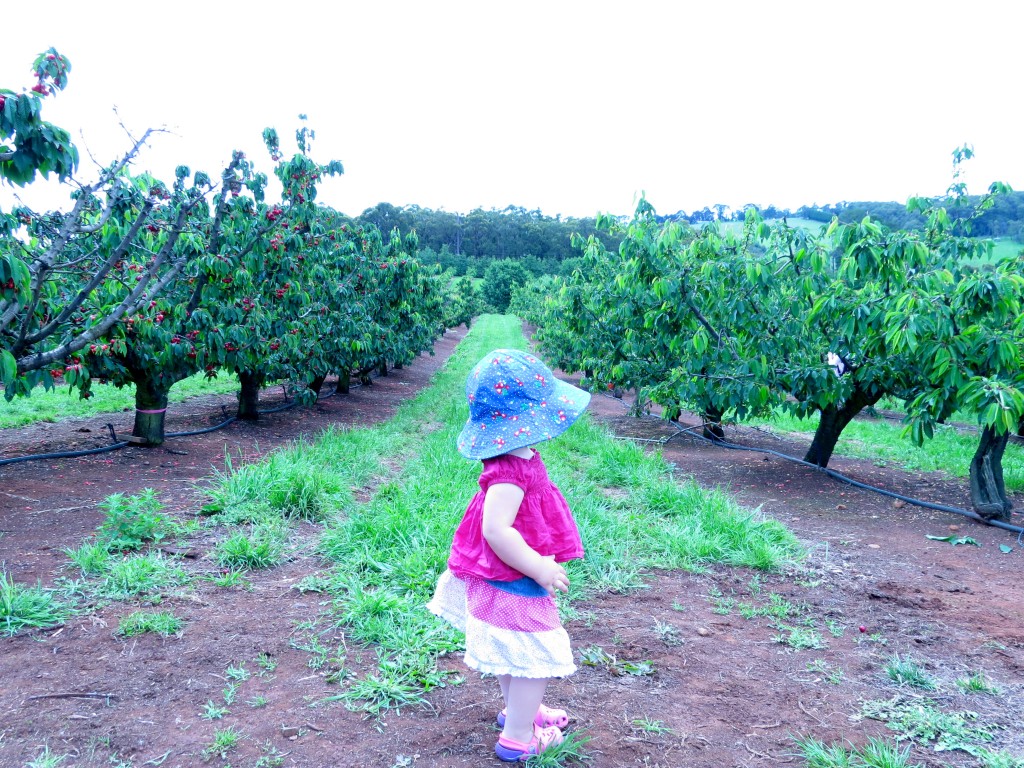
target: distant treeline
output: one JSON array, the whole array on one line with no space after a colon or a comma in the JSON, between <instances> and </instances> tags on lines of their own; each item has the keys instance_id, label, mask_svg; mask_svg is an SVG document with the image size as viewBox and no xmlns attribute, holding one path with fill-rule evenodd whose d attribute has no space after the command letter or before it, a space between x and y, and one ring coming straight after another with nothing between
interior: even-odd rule
<instances>
[{"instance_id":1,"label":"distant treeline","mask_svg":"<svg viewBox=\"0 0 1024 768\"><path fill-rule=\"evenodd\" d=\"M571 234L597 235L610 250L618 249L618 240L595 230L595 218L549 217L536 210L513 206L502 209L475 209L466 214L434 210L413 205L402 207L381 203L356 217L361 224L372 223L386 233L397 227L403 235L413 231L418 234L421 260L453 269L457 275L470 274L480 277L492 262L513 259L533 274L568 274L575 265L579 254L571 245ZM908 213L903 202L843 202L832 205L806 205L796 209L750 205L735 210L719 203L690 213L681 211L658 218L690 221L694 224L718 220L741 221L747 208L757 208L764 219L799 218L827 223L836 215L843 223L857 221L869 216L892 229L919 229L925 225L920 213ZM1024 192L1015 192L996 197L994 205L973 223L972 235L984 237L1009 237L1024 243ZM950 208L950 214L955 216L957 208ZM978 198L968 198L967 202L974 203Z\"/></svg>"},{"instance_id":2,"label":"distant treeline","mask_svg":"<svg viewBox=\"0 0 1024 768\"><path fill-rule=\"evenodd\" d=\"M722 204L718 204L688 213L684 211L660 218L667 219L686 220L694 224L718 220L741 221L747 208L756 208L764 219L799 218L829 223L835 215L843 223L856 222L868 216L892 229L914 230L924 227L924 218L918 213L907 213L906 203L869 201L855 202L842 201L833 205L806 205L794 210L769 205L764 207L749 205L739 209L732 209ZM993 207L974 222L971 234L982 237L1009 237L1024 243L1024 192L1014 192L996 197ZM979 198L974 196L965 199L964 211L971 211ZM957 208L949 208L950 216L956 216Z\"/></svg>"},{"instance_id":3,"label":"distant treeline","mask_svg":"<svg viewBox=\"0 0 1024 768\"><path fill-rule=\"evenodd\" d=\"M414 230L418 237L422 261L452 268L461 276L469 269L480 277L491 262L510 258L524 263L534 274L559 274L571 268L573 262L563 263L580 255L570 244L573 232L585 237L595 234L601 237L607 247L617 248L619 241L596 231L594 218L568 218L544 216L540 211L511 206L498 210L475 209L466 214L438 211L416 206L397 207L387 203L381 203L359 215L357 220L362 223L372 223L386 233L397 227L404 234Z\"/></svg>"}]
</instances>

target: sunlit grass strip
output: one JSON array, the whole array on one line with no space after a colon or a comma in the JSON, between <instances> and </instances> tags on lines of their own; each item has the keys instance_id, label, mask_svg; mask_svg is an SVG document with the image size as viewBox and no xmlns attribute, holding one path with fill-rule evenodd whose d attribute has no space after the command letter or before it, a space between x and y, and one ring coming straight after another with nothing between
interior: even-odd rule
<instances>
[{"instance_id":1,"label":"sunlit grass strip","mask_svg":"<svg viewBox=\"0 0 1024 768\"><path fill-rule=\"evenodd\" d=\"M53 592L38 585L33 587L15 582L6 572L0 571L0 634L11 636L23 629L32 628L43 628L60 624L68 616L68 609L55 598Z\"/></svg>"},{"instance_id":2,"label":"sunlit grass strip","mask_svg":"<svg viewBox=\"0 0 1024 768\"><path fill-rule=\"evenodd\" d=\"M8 402L0 400L0 429L23 426L38 422L53 422L69 418L86 418L102 413L111 413L135 408L135 394L132 388L118 388L109 384L94 383L92 387L92 397L86 400L80 399L77 390L69 391L69 387L61 386L49 391L37 387L30 397L20 397ZM177 383L170 392L170 403L179 403L193 397L234 392L238 392L239 386L236 377L223 375L215 379L205 379L203 374L196 375Z\"/></svg>"},{"instance_id":3,"label":"sunlit grass strip","mask_svg":"<svg viewBox=\"0 0 1024 768\"><path fill-rule=\"evenodd\" d=\"M428 390L406 406L382 429L393 435L392 441L409 449L402 472L381 486L371 500L330 523L321 540L322 553L340 566L321 586L334 596L333 619L346 628L346 636L390 654L407 656L410 647L424 661L456 647L461 639L424 609L447 559L452 533L476 487L480 463L465 460L455 451L455 439L468 414L462 389L469 369L487 350L502 346L524 347L519 323L508 318L488 318L478 323ZM556 440L541 446L552 475L574 508L588 556L569 568L574 582L570 600L601 591L622 591L643 586L646 571L661 568L695 568L710 561L772 569L798 556L797 540L781 525L735 504L724 493L702 489L692 483L677 485L666 462L629 443L615 441L607 431L585 418ZM372 688L381 690L381 701L363 704L370 712L388 706L387 681L381 677Z\"/></svg>"},{"instance_id":4,"label":"sunlit grass strip","mask_svg":"<svg viewBox=\"0 0 1024 768\"><path fill-rule=\"evenodd\" d=\"M970 463L979 443L977 434L967 431L960 431L951 426L939 426L934 437L918 448L906 437L901 436L904 424L890 420L856 419L845 428L837 444L835 453L846 457L893 463L904 469L912 471L941 471L953 477L966 478L969 474ZM767 426L780 433L796 433L809 441L818 423L817 416L800 419L781 413L769 420L753 420L751 424ZM1008 490L1024 490L1024 448L1012 442L1007 446L1002 463L1005 483Z\"/></svg>"}]
</instances>

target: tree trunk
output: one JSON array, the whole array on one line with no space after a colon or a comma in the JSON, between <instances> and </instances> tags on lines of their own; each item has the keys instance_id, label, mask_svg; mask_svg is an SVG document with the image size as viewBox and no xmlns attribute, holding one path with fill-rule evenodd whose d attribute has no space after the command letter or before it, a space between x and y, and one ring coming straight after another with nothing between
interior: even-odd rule
<instances>
[{"instance_id":1,"label":"tree trunk","mask_svg":"<svg viewBox=\"0 0 1024 768\"><path fill-rule=\"evenodd\" d=\"M712 409L707 409L702 415L702 433L705 438L715 440L722 440L726 437L721 424L723 413ZM676 420L679 419L677 414Z\"/></svg>"},{"instance_id":2,"label":"tree trunk","mask_svg":"<svg viewBox=\"0 0 1024 768\"><path fill-rule=\"evenodd\" d=\"M251 372L238 372L240 387L238 402L237 418L248 421L257 421L259 417L258 408L259 395L263 382L263 375Z\"/></svg>"},{"instance_id":3,"label":"tree trunk","mask_svg":"<svg viewBox=\"0 0 1024 768\"><path fill-rule=\"evenodd\" d=\"M323 384L326 379L326 375L317 375L308 385L308 389L312 391L317 395L317 399L319 399L320 394Z\"/></svg>"},{"instance_id":4,"label":"tree trunk","mask_svg":"<svg viewBox=\"0 0 1024 768\"><path fill-rule=\"evenodd\" d=\"M400 362L395 362L392 366L394 370L402 370L404 365Z\"/></svg>"},{"instance_id":5,"label":"tree trunk","mask_svg":"<svg viewBox=\"0 0 1024 768\"><path fill-rule=\"evenodd\" d=\"M842 431L863 408L873 405L881 398L883 392L871 396L859 389L855 389L841 407L834 405L822 409L819 423L810 446L803 460L823 468L827 466Z\"/></svg>"},{"instance_id":6,"label":"tree trunk","mask_svg":"<svg viewBox=\"0 0 1024 768\"><path fill-rule=\"evenodd\" d=\"M351 372L346 369L343 373L339 373L337 381L336 390L338 394L350 394L351 378Z\"/></svg>"},{"instance_id":7,"label":"tree trunk","mask_svg":"<svg viewBox=\"0 0 1024 768\"><path fill-rule=\"evenodd\" d=\"M132 436L141 440L141 445L154 446L163 444L165 436L164 425L170 385L162 380L140 374L135 379L135 389L136 410Z\"/></svg>"},{"instance_id":8,"label":"tree trunk","mask_svg":"<svg viewBox=\"0 0 1024 768\"><path fill-rule=\"evenodd\" d=\"M388 368L386 360L381 360L378 367L378 372L379 376L384 377L388 376Z\"/></svg>"},{"instance_id":9,"label":"tree trunk","mask_svg":"<svg viewBox=\"0 0 1024 768\"><path fill-rule=\"evenodd\" d=\"M970 465L970 484L972 505L977 513L987 520L1009 521L1012 504L1006 496L1001 463L1003 454L1009 439L1009 432L997 435L991 427L984 427L981 432L978 447Z\"/></svg>"}]
</instances>

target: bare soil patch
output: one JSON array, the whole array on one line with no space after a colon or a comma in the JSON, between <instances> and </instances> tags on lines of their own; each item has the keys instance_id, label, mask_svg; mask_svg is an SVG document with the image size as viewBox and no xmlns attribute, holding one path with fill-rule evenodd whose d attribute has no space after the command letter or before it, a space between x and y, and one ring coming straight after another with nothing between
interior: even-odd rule
<instances>
[{"instance_id":1,"label":"bare soil patch","mask_svg":"<svg viewBox=\"0 0 1024 768\"><path fill-rule=\"evenodd\" d=\"M675 428L657 420L627 418L622 402L595 396L591 412L622 436L641 440L703 486L727 488L743 502L791 526L810 551L806 561L792 573L770 574L719 566L700 573L652 573L649 590L599 596L585 603L567 627L577 650L602 648L609 659L552 685L548 698L568 708L596 767L641 766L668 768L803 765L793 754L794 734L861 743L870 735L893 735L878 720L854 719L865 701L917 695L886 680L881 668L896 653L916 659L943 685L933 696L945 709L977 711L982 722L999 726L1000 747L1023 755L1024 633L1018 584L1023 556L1012 534L862 492L776 458L716 448L676 434ZM340 690L310 665L301 624L318 616L322 596L293 588L322 564L307 556L251 578L251 591L202 586L160 605L186 620L180 638L115 636L118 619L138 606L113 604L51 630L0 639L0 766L23 766L43 749L72 756L61 765L109 766L113 757L136 766L257 766L262 756L281 755L284 766L492 766L498 686L475 676L429 694L429 707L404 709L379 723L327 700ZM349 394L199 436L169 440L165 449L130 448L93 457L19 463L0 468L0 562L15 581L49 584L67 571L63 548L77 546L102 520L96 504L111 493L155 487L171 512L190 518L202 503L201 481L223 465L224 452L252 461L287 441L314 434L330 423L373 424L389 417L398 405L425 385L463 335L450 330L429 356ZM0 457L105 444L108 420L120 434L130 431L129 414L0 433ZM833 466L846 474L921 498L966 505L965 484L934 473L916 474L837 457ZM780 633L765 616L743 619L740 604L767 606L770 595L803 607L825 647L800 651L775 639ZM168 431L187 431L220 422L235 407L231 396L181 404L169 418ZM217 721L201 718L207 701L222 702L227 668L243 664L255 674L261 654L277 663L272 673L242 681L229 715ZM951 681L982 671L1003 690L999 697L960 694ZM968 754L914 748L913 761L929 766L978 765ZM206 753L216 731L230 726L245 737L224 759ZM729 438L798 454L800 449L751 430L740 430ZM950 534L952 525L982 546L953 546L924 537ZM343 629L316 629L327 646L344 642ZM373 663L373 649L349 648L353 658ZM443 660L448 669L463 669L456 656Z\"/></svg>"}]
</instances>

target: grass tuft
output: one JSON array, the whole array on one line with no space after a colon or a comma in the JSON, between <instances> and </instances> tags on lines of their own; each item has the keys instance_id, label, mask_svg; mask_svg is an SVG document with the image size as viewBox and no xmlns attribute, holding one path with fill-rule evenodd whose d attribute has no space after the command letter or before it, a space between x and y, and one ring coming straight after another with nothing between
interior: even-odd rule
<instances>
[{"instance_id":1,"label":"grass tuft","mask_svg":"<svg viewBox=\"0 0 1024 768\"><path fill-rule=\"evenodd\" d=\"M24 629L49 627L62 623L68 614L68 609L54 598L54 593L39 584L33 587L17 583L4 571L0 571L0 633L10 636Z\"/></svg>"},{"instance_id":2,"label":"grass tuft","mask_svg":"<svg viewBox=\"0 0 1024 768\"><path fill-rule=\"evenodd\" d=\"M885 666L885 672L889 679L900 685L906 685L923 690L932 690L936 688L935 682L916 661L909 659L902 659L899 655L895 655Z\"/></svg>"},{"instance_id":3,"label":"grass tuft","mask_svg":"<svg viewBox=\"0 0 1024 768\"><path fill-rule=\"evenodd\" d=\"M288 528L280 522L265 522L251 525L248 532L238 532L219 542L214 548L214 558L220 567L231 571L270 568L278 564L281 560L285 551Z\"/></svg>"},{"instance_id":4,"label":"grass tuft","mask_svg":"<svg viewBox=\"0 0 1024 768\"><path fill-rule=\"evenodd\" d=\"M120 619L117 633L125 637L133 637L147 633L153 633L165 637L176 636L180 634L183 622L171 612L146 612L138 611L130 614Z\"/></svg>"}]
</instances>

